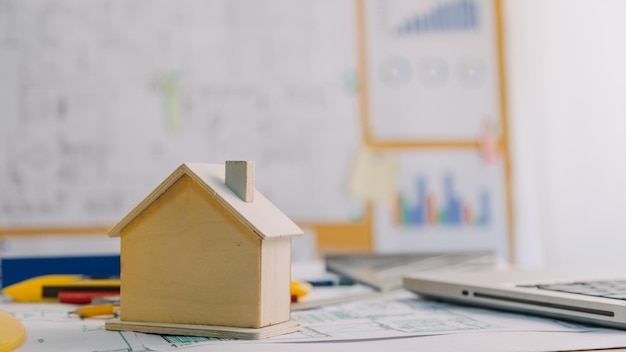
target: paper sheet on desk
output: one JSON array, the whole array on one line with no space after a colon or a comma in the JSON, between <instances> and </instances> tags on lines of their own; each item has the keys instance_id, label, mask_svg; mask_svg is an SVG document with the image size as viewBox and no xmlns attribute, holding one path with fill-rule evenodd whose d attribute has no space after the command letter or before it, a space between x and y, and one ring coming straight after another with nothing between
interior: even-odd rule
<instances>
[{"instance_id":1,"label":"paper sheet on desk","mask_svg":"<svg viewBox=\"0 0 626 352\"><path fill-rule=\"evenodd\" d=\"M235 352L251 349L256 352L318 352L322 350L328 352L340 352L349 351L370 352L391 351L398 352L411 351L446 352L518 352L522 351L529 352L591 350L626 347L626 332L615 330L604 329L600 331L589 332L487 332L464 334L457 334L452 339L450 335L440 335L409 338L343 342L329 342L321 344L309 343L292 344L288 343L273 343L259 344L243 347L239 344L223 344L210 346L210 352ZM206 351L208 346L202 345L190 346L184 351Z\"/></svg>"},{"instance_id":2,"label":"paper sheet on desk","mask_svg":"<svg viewBox=\"0 0 626 352\"><path fill-rule=\"evenodd\" d=\"M61 352L86 351L110 352L115 351L145 351L144 347L135 336L124 336L120 333L104 330L104 319L82 319L68 313L77 307L76 305L49 303L41 304L31 304L27 303L13 304L0 304L0 308L14 316L24 324L27 336L26 342L19 348L19 352L34 351L57 351Z\"/></svg>"},{"instance_id":3,"label":"paper sheet on desk","mask_svg":"<svg viewBox=\"0 0 626 352\"><path fill-rule=\"evenodd\" d=\"M400 291L384 297L292 313L292 319L300 321L304 328L299 332L257 341L253 343L267 343L353 341L378 339L403 338L417 336L482 332L539 331L570 332L594 331L596 328L549 319L530 317L475 308L464 307L417 299L412 293ZM250 343L249 341L208 339L196 338L191 340L183 338L179 340L171 337L165 339L158 335L134 334L148 349L163 350L196 346L203 344L217 344Z\"/></svg>"},{"instance_id":4,"label":"paper sheet on desk","mask_svg":"<svg viewBox=\"0 0 626 352\"><path fill-rule=\"evenodd\" d=\"M192 350L206 350L206 344L212 344L211 351L239 351L243 349L241 344L255 344L254 350L258 352L269 352L318 351L322 348L326 351L358 350L362 352L389 350L460 351L542 351L626 347L626 331L599 329L567 324L547 319L533 318L491 311L461 307L418 300L408 293L402 293L397 296L301 312L299 318L305 321L306 333L287 335L260 341L207 341L201 338L172 338L164 346L162 336L104 331L104 320L92 319L82 320L67 313L76 306L60 304L20 304L0 303L0 309L12 314L25 324L27 332L27 341L18 351L96 351L100 352L127 351L169 350L186 347ZM382 322L392 320L399 321L403 314L405 319L412 316L423 324L403 325L404 331L386 327ZM415 338L375 339L385 336L420 336ZM351 322L357 323L353 329L336 329ZM324 342L323 345L311 343L287 343L299 341L306 342ZM364 333L369 326L371 333ZM449 330L438 330L445 326Z\"/></svg>"}]
</instances>

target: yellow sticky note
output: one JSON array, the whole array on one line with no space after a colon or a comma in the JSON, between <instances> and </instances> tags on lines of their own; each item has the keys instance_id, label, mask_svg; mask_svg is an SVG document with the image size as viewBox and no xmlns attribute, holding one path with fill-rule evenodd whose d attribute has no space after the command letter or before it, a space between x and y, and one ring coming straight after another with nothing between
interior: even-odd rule
<instances>
[{"instance_id":1,"label":"yellow sticky note","mask_svg":"<svg viewBox=\"0 0 626 352\"><path fill-rule=\"evenodd\" d=\"M378 202L391 202L395 199L397 191L397 186L396 181L398 166L397 161L390 155L382 151L374 150L363 148L358 152L353 164L352 173L349 188L351 194L364 200Z\"/></svg>"}]
</instances>

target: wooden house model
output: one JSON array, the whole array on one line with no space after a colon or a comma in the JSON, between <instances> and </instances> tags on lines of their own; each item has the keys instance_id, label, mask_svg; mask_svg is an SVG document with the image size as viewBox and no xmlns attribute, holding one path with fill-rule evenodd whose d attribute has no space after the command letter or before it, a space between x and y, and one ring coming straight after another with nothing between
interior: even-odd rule
<instances>
[{"instance_id":1,"label":"wooden house model","mask_svg":"<svg viewBox=\"0 0 626 352\"><path fill-rule=\"evenodd\" d=\"M121 277L120 318L106 323L107 329L165 333L185 333L191 335L246 337L235 334L214 334L212 328L231 327L237 331L282 325L282 333L296 331L298 324L290 321L291 240L293 236L302 235L302 230L258 191L253 186L253 161L236 161L223 164L185 163L179 167L108 233L110 237L121 237ZM257 334L251 338L265 337Z\"/></svg>"}]
</instances>

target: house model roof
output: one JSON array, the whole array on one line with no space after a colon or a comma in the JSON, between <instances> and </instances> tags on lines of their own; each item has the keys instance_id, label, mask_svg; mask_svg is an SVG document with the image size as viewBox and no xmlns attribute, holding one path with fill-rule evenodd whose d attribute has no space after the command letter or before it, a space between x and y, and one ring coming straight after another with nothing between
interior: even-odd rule
<instances>
[{"instance_id":1,"label":"house model roof","mask_svg":"<svg viewBox=\"0 0 626 352\"><path fill-rule=\"evenodd\" d=\"M254 202L245 202L228 187L225 182L225 164L195 163L184 163L179 167L115 226L107 233L111 237L118 237L122 230L146 209L162 194L179 179L184 175L188 175L206 191L216 198L219 202L261 238L265 239L287 237L302 235L303 231L289 218L258 191L254 188Z\"/></svg>"}]
</instances>

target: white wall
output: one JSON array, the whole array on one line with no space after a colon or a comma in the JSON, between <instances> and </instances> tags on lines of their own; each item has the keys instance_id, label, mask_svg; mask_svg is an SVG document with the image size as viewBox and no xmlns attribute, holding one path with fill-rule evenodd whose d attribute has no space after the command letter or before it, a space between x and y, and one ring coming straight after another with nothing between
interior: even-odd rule
<instances>
[{"instance_id":1,"label":"white wall","mask_svg":"<svg viewBox=\"0 0 626 352\"><path fill-rule=\"evenodd\" d=\"M526 267L599 267L617 264L626 269L626 112L626 23L626 0L504 0L504 11L509 100L514 168L517 250L519 264Z\"/></svg>"}]
</instances>

